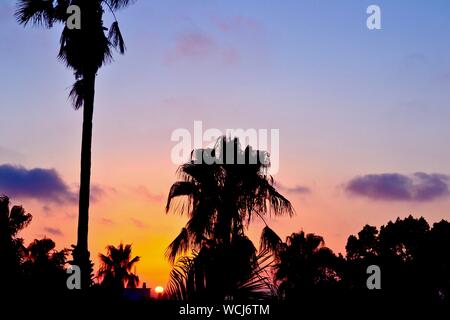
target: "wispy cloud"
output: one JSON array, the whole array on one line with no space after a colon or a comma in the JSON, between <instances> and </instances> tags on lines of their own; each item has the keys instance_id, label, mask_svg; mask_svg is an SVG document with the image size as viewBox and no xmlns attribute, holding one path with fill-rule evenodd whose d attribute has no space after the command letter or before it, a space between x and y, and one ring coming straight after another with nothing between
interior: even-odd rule
<instances>
[{"instance_id":1,"label":"wispy cloud","mask_svg":"<svg viewBox=\"0 0 450 320\"><path fill-rule=\"evenodd\" d=\"M262 30L262 26L260 22L250 17L246 16L238 15L239 16L225 17L214 17L213 21L217 28L224 33L231 34L229 33L237 34L241 34L247 32L259 32Z\"/></svg>"},{"instance_id":2,"label":"wispy cloud","mask_svg":"<svg viewBox=\"0 0 450 320\"><path fill-rule=\"evenodd\" d=\"M203 62L210 60L215 60L225 64L235 64L239 59L239 55L236 49L220 45L213 37L205 33L197 32L193 32L189 33L184 33L179 35L175 40L174 46L167 52L165 59L167 64L172 64L180 61Z\"/></svg>"},{"instance_id":3,"label":"wispy cloud","mask_svg":"<svg viewBox=\"0 0 450 320\"><path fill-rule=\"evenodd\" d=\"M75 219L79 216L75 213L71 212L72 213L67 213L65 214L65 218L71 220Z\"/></svg>"},{"instance_id":4,"label":"wispy cloud","mask_svg":"<svg viewBox=\"0 0 450 320\"><path fill-rule=\"evenodd\" d=\"M47 233L54 236L62 236L64 235L62 231L60 229L52 227L44 227L43 231L44 230Z\"/></svg>"},{"instance_id":5,"label":"wispy cloud","mask_svg":"<svg viewBox=\"0 0 450 320\"><path fill-rule=\"evenodd\" d=\"M101 218L100 221L101 224L108 226L114 225L116 223L112 220L107 218Z\"/></svg>"},{"instance_id":6,"label":"wispy cloud","mask_svg":"<svg viewBox=\"0 0 450 320\"><path fill-rule=\"evenodd\" d=\"M148 228L148 225L144 222L138 219L134 218L130 218L131 222L133 223L135 227L142 229L144 229Z\"/></svg>"},{"instance_id":7,"label":"wispy cloud","mask_svg":"<svg viewBox=\"0 0 450 320\"><path fill-rule=\"evenodd\" d=\"M139 186L135 188L134 189L133 191L151 201L152 202L162 202L164 199L164 195L159 193L157 194L150 191L144 186Z\"/></svg>"},{"instance_id":8,"label":"wispy cloud","mask_svg":"<svg viewBox=\"0 0 450 320\"><path fill-rule=\"evenodd\" d=\"M357 177L349 181L345 186L345 190L350 194L364 197L375 200L396 201L417 201L422 202L431 201L449 195L449 189L448 184L449 180L449 176L442 174L430 174L420 172L410 175L406 175L395 173L371 174Z\"/></svg>"},{"instance_id":9,"label":"wispy cloud","mask_svg":"<svg viewBox=\"0 0 450 320\"><path fill-rule=\"evenodd\" d=\"M301 185L297 185L293 187L288 187L283 185L279 183L276 183L275 186L280 190L284 192L290 193L301 194L308 194L312 192L310 188L306 186Z\"/></svg>"},{"instance_id":10,"label":"wispy cloud","mask_svg":"<svg viewBox=\"0 0 450 320\"><path fill-rule=\"evenodd\" d=\"M49 217L52 216L53 216L53 210L50 206L46 205L45 204L42 208L43 211L45 215Z\"/></svg>"},{"instance_id":11,"label":"wispy cloud","mask_svg":"<svg viewBox=\"0 0 450 320\"><path fill-rule=\"evenodd\" d=\"M95 202L98 201L105 196L109 194L112 194L117 193L117 190L114 188L101 185L97 184L92 184L91 186L90 193L90 197L91 201Z\"/></svg>"}]
</instances>

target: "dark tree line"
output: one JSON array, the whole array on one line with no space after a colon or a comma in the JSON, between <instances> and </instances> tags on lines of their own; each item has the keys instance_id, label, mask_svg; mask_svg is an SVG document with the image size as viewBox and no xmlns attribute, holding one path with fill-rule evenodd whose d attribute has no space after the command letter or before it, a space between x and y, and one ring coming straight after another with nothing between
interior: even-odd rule
<instances>
[{"instance_id":1,"label":"dark tree line","mask_svg":"<svg viewBox=\"0 0 450 320\"><path fill-rule=\"evenodd\" d=\"M68 291L66 283L69 275L66 271L68 266L74 262L67 259L70 253L71 249L56 250L56 245L54 241L48 238L36 239L29 244L25 244L19 233L32 222L32 215L21 206L11 206L9 198L5 196L0 196L0 295L13 293L26 294L50 294L56 297L59 293ZM101 264L95 280L97 287L116 290L119 294L124 287L135 288L139 283L139 277L132 272L132 268L139 261L139 257L132 258L130 245L121 244L117 247L111 245L107 246L107 253L99 255Z\"/></svg>"},{"instance_id":2,"label":"dark tree line","mask_svg":"<svg viewBox=\"0 0 450 320\"><path fill-rule=\"evenodd\" d=\"M166 297L174 300L197 301L251 300L282 301L305 304L327 298L354 301L401 301L405 303L450 303L450 223L444 220L430 226L424 218L409 217L389 222L380 228L366 224L357 235L348 236L345 256L335 253L325 245L324 239L317 234L301 232L291 234L284 242L267 224L265 219L271 215L294 214L290 202L275 189L273 179L266 173L270 163L268 155L247 147L242 150L238 140L221 138L214 148L193 152L193 157L206 156L224 160L231 151L235 164L218 161L212 165L198 162L196 158L180 167L180 179L170 190L167 207L188 215L189 221L167 250L166 256L173 264ZM71 249L56 250L55 242L48 238L36 239L27 245L19 233L32 222L32 216L22 206L11 206L9 198L3 195L0 199L0 290L4 292L19 291L57 292L67 291L66 281L68 276L66 270ZM137 288L140 279L132 270L140 258L132 256L131 245L118 246L108 246L106 254L100 254L100 265L92 287L110 289L106 297L118 298L125 288ZM255 217L265 223L261 236L259 250L246 235L247 229ZM367 270L373 264L381 269L381 290L369 290L366 282L369 276ZM245 160L243 164L237 161L239 157Z\"/></svg>"},{"instance_id":3,"label":"dark tree line","mask_svg":"<svg viewBox=\"0 0 450 320\"><path fill-rule=\"evenodd\" d=\"M19 236L20 231L30 224L32 220L32 215L26 212L24 208L20 206L10 206L9 197L1 196L0 201L0 273L2 288L8 290L27 288L45 288L49 290L59 290L64 289L66 279L65 270L66 257L68 253L66 249L59 251L55 249L55 243L50 239L46 238L33 240L27 247Z\"/></svg>"},{"instance_id":4,"label":"dark tree line","mask_svg":"<svg viewBox=\"0 0 450 320\"><path fill-rule=\"evenodd\" d=\"M172 270L168 290L169 297L176 300L203 301L277 299L291 302L300 301L304 302L336 297L344 299L388 301L392 299L439 303L450 302L450 224L444 220L430 227L424 218L415 219L411 216L388 223L379 230L373 226L366 225L357 235L348 237L345 256L336 254L326 246L323 238L317 234L293 233L284 241L267 225L265 216L294 213L290 202L275 189L273 179L267 172L270 163L269 154L246 147L243 151L238 140L221 137L213 148L192 151L192 160L179 168L181 180L171 186L166 209L188 215L189 221L167 250L167 257L172 264L179 257ZM246 230L256 216L266 224L261 236L259 251L246 235ZM372 264L381 268L381 290L369 290L366 282L369 276L367 270ZM210 162L198 160L206 157ZM230 152L233 156L227 157Z\"/></svg>"},{"instance_id":5,"label":"dark tree line","mask_svg":"<svg viewBox=\"0 0 450 320\"><path fill-rule=\"evenodd\" d=\"M359 289L364 288L367 275L364 270L367 265L378 265L382 272L382 291L388 296L393 298L400 297L404 300L426 302L450 302L450 222L443 220L432 225L431 229L425 218L415 218L410 216L404 219L398 218L395 222L391 221L379 229L373 226L366 225L356 236L352 235L348 239L346 249L347 254L343 281L344 285L351 289Z\"/></svg>"}]
</instances>

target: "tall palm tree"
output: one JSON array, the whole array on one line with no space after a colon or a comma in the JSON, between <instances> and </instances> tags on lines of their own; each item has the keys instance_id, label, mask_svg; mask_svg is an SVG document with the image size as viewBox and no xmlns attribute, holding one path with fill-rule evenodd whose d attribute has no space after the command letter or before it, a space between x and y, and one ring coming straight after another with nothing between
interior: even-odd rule
<instances>
[{"instance_id":1,"label":"tall palm tree","mask_svg":"<svg viewBox=\"0 0 450 320\"><path fill-rule=\"evenodd\" d=\"M244 236L245 230L255 216L261 219L265 223L264 216L269 214L278 215L288 214L293 215L294 211L290 202L276 190L273 184L273 178L266 172L270 165L269 156L265 151L253 150L249 145L242 151L238 138L230 139L221 136L213 149L203 149L192 151L192 160L179 168L180 181L173 183L169 193L166 208L167 213L172 207L176 212L189 215L189 221L169 247L167 251L167 257L173 263L178 254L187 252L191 249L199 250L206 240L229 245L234 235ZM275 233L266 225L262 238L265 245L272 246L277 243L276 239L265 237L269 235L274 237ZM215 159L211 165L199 159L207 157ZM188 202L174 203L174 199L184 197Z\"/></svg>"},{"instance_id":2,"label":"tall palm tree","mask_svg":"<svg viewBox=\"0 0 450 320\"><path fill-rule=\"evenodd\" d=\"M170 190L166 207L167 212L172 208L182 214L186 213L189 217L187 224L167 249L166 255L170 262L174 263L177 256L188 253L191 249L199 253L195 260L207 264L201 268L196 265L196 270L207 269L212 271L204 273L207 289L217 297L230 295L242 280L248 276L257 265L256 252L252 242L245 236L245 230L255 216L265 221L264 216L271 214L278 215L287 214L292 215L294 211L289 201L274 188L272 177L266 172L270 165L268 153L253 149L249 146L242 150L238 139L229 139L221 136L213 148L192 151L192 160L179 168L180 181L173 184ZM262 236L262 249L274 248L282 241L266 224ZM223 270L223 265L234 262L227 270ZM173 201L181 196L181 202Z\"/></svg>"},{"instance_id":3,"label":"tall palm tree","mask_svg":"<svg viewBox=\"0 0 450 320\"><path fill-rule=\"evenodd\" d=\"M112 49L117 49L122 55L125 51L125 45L114 12L131 4L134 0L19 0L16 12L16 17L19 23L25 25L30 24L51 28L56 24L64 24L71 15L67 13L69 6L74 5L79 6L81 13L81 29L70 29L66 24L63 29L60 41L59 59L64 62L69 69L73 70L76 81L70 93L75 110L83 107L83 122L81 154L78 230L77 244L73 253L74 261L82 270L82 289L90 285L91 264L89 259L88 240L91 164L92 125L95 89L95 82L98 70L106 63L112 61ZM108 35L103 20L105 9L111 12L115 20L109 29Z\"/></svg>"},{"instance_id":4,"label":"tall palm tree","mask_svg":"<svg viewBox=\"0 0 450 320\"><path fill-rule=\"evenodd\" d=\"M130 271L140 259L139 255L131 259L131 244L123 245L122 243L117 247L111 245L107 246L107 255L101 254L99 256L101 263L98 273L102 286L114 289L122 289L126 287L131 288L136 288L139 282L139 277L134 273Z\"/></svg>"}]
</instances>

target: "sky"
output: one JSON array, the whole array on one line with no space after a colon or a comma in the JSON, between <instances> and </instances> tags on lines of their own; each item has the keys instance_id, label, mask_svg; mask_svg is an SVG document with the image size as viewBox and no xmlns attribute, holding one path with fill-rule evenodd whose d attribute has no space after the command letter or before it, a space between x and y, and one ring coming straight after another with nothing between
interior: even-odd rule
<instances>
[{"instance_id":1,"label":"sky","mask_svg":"<svg viewBox=\"0 0 450 320\"><path fill-rule=\"evenodd\" d=\"M141 256L136 272L151 287L167 283L170 265L164 258L164 250L186 222L187 217L164 213L165 202L171 184L177 180L176 165L171 161L172 132L183 127L193 133L194 121L202 121L204 129L280 129L279 171L274 176L279 188L294 205L296 216L269 219L269 223L282 238L301 230L322 235L328 247L344 254L347 237L358 232L366 224L380 226L397 217L424 216L430 223L449 218L450 149L448 145L450 112L450 3L444 0L420 1L343 0L339 1L184 0L140 1L117 14L128 50L124 56L115 55L115 62L101 69L97 81L93 136L92 199L90 218L90 250L94 262L108 244L132 243L134 254ZM46 236L55 240L60 248L76 243L77 204L82 112L73 110L67 97L74 80L72 72L57 61L60 27L49 30L20 26L13 20L14 0L0 0L0 193L7 193L15 204L22 204L33 216L33 223L21 234L27 242ZM381 7L381 31L366 28L367 7L372 4ZM248 231L256 243L263 225L256 220Z\"/></svg>"}]
</instances>

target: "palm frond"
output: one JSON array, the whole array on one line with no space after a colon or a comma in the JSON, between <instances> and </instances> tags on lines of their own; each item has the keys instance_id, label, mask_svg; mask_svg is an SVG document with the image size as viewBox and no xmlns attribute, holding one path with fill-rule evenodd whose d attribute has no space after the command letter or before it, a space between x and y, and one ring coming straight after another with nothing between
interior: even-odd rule
<instances>
[{"instance_id":1,"label":"palm frond","mask_svg":"<svg viewBox=\"0 0 450 320\"><path fill-rule=\"evenodd\" d=\"M131 270L134 265L138 262L140 261L140 257L138 256L135 257L129 261L126 268L127 270Z\"/></svg>"},{"instance_id":2,"label":"palm frond","mask_svg":"<svg viewBox=\"0 0 450 320\"><path fill-rule=\"evenodd\" d=\"M79 109L83 106L85 98L85 83L83 79L78 79L74 84L69 94L69 97L75 110Z\"/></svg>"},{"instance_id":3,"label":"palm frond","mask_svg":"<svg viewBox=\"0 0 450 320\"><path fill-rule=\"evenodd\" d=\"M50 29L55 21L55 14L53 5L53 1L43 0L19 0L17 6L15 13L16 20L21 24L25 26L29 23L38 26L42 26Z\"/></svg>"},{"instance_id":4,"label":"palm frond","mask_svg":"<svg viewBox=\"0 0 450 320\"><path fill-rule=\"evenodd\" d=\"M305 244L310 251L316 251L323 247L325 244L323 237L320 236L312 233L306 235L306 239Z\"/></svg>"},{"instance_id":5,"label":"palm frond","mask_svg":"<svg viewBox=\"0 0 450 320\"><path fill-rule=\"evenodd\" d=\"M137 0L104 0L107 4L112 10L116 10L124 8L134 3Z\"/></svg>"},{"instance_id":6,"label":"palm frond","mask_svg":"<svg viewBox=\"0 0 450 320\"><path fill-rule=\"evenodd\" d=\"M127 288L137 288L137 287L139 284L139 277L136 275L132 273L126 275Z\"/></svg>"},{"instance_id":7,"label":"palm frond","mask_svg":"<svg viewBox=\"0 0 450 320\"><path fill-rule=\"evenodd\" d=\"M286 213L290 216L292 216L295 212L289 200L287 199L282 195L268 182L266 182L266 186L267 190L268 198L271 208L274 212L275 215L281 215Z\"/></svg>"},{"instance_id":8,"label":"palm frond","mask_svg":"<svg viewBox=\"0 0 450 320\"><path fill-rule=\"evenodd\" d=\"M166 212L168 212L170 208L171 204L171 201L175 198L181 196L193 196L195 193L195 187L193 183L191 182L181 181L177 181L179 182L174 183L171 188L169 192L169 193L166 206Z\"/></svg>"},{"instance_id":9,"label":"palm frond","mask_svg":"<svg viewBox=\"0 0 450 320\"><path fill-rule=\"evenodd\" d=\"M239 283L237 287L236 298L242 298L248 300L264 300L276 296L276 287L272 282L272 278L270 274L270 271L273 266L273 261L272 256L268 250L263 250L256 256L257 262L251 273L244 279Z\"/></svg>"},{"instance_id":10,"label":"palm frond","mask_svg":"<svg viewBox=\"0 0 450 320\"><path fill-rule=\"evenodd\" d=\"M192 298L195 291L194 272L195 274L195 259L197 255L194 253L193 257L181 257L173 268L170 273L169 279L169 283L167 289L167 293L169 298L173 300L178 300L185 301Z\"/></svg>"},{"instance_id":11,"label":"palm frond","mask_svg":"<svg viewBox=\"0 0 450 320\"><path fill-rule=\"evenodd\" d=\"M123 37L120 30L119 25L117 21L116 21L114 22L113 22L109 30L108 37L108 39L113 47L117 50L122 54L124 54L126 49L126 48Z\"/></svg>"},{"instance_id":12,"label":"palm frond","mask_svg":"<svg viewBox=\"0 0 450 320\"><path fill-rule=\"evenodd\" d=\"M60 22L64 22L67 21L67 15L68 17L67 10L71 3L71 0L57 0L56 3L56 5L54 7L54 19Z\"/></svg>"},{"instance_id":13,"label":"palm frond","mask_svg":"<svg viewBox=\"0 0 450 320\"><path fill-rule=\"evenodd\" d=\"M187 253L190 247L189 238L189 233L187 229L183 228L180 233L172 242L168 247L165 254L166 258L173 264L174 263L176 258L180 253L183 254Z\"/></svg>"},{"instance_id":14,"label":"palm frond","mask_svg":"<svg viewBox=\"0 0 450 320\"><path fill-rule=\"evenodd\" d=\"M278 253L281 243L282 245L282 241L281 239L270 227L266 226L263 230L261 234L260 243L260 251L265 251L267 250L273 253Z\"/></svg>"}]
</instances>

